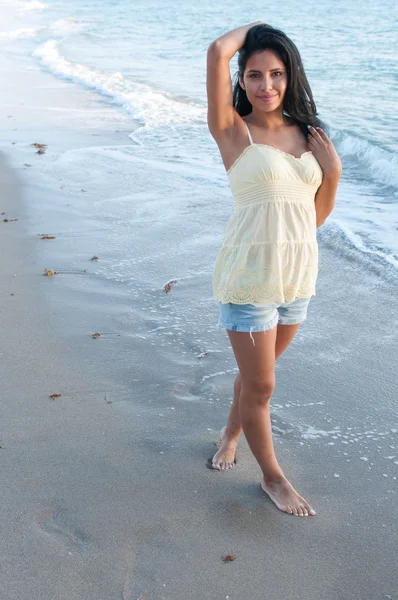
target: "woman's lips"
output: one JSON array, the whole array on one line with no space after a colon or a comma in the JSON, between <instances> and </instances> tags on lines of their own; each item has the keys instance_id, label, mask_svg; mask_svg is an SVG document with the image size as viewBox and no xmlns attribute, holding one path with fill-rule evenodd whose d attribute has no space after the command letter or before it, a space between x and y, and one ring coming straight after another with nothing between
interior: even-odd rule
<instances>
[{"instance_id":1,"label":"woman's lips","mask_svg":"<svg viewBox=\"0 0 398 600\"><path fill-rule=\"evenodd\" d=\"M274 96L259 96L258 98L264 102L269 102L273 100L273 99L277 97L277 95L272 95Z\"/></svg>"}]
</instances>

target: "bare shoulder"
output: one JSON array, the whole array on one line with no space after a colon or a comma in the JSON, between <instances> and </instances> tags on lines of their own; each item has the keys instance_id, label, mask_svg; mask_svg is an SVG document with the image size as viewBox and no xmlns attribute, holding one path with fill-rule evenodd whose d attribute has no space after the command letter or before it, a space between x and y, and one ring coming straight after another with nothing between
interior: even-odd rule
<instances>
[{"instance_id":1,"label":"bare shoulder","mask_svg":"<svg viewBox=\"0 0 398 600\"><path fill-rule=\"evenodd\" d=\"M218 146L226 171L228 171L230 168L250 143L245 123L246 117L242 118L238 113L236 113L233 127L217 134L213 136Z\"/></svg>"}]
</instances>

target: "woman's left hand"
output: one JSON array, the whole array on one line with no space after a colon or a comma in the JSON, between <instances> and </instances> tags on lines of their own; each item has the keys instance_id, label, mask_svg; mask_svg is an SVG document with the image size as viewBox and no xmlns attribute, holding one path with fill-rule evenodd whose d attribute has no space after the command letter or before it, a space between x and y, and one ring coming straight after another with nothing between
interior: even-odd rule
<instances>
[{"instance_id":1,"label":"woman's left hand","mask_svg":"<svg viewBox=\"0 0 398 600\"><path fill-rule=\"evenodd\" d=\"M340 177L342 172L342 164L334 146L332 142L325 132L320 128L315 129L315 128L309 125L309 146L316 159L320 165L325 175L332 175Z\"/></svg>"}]
</instances>

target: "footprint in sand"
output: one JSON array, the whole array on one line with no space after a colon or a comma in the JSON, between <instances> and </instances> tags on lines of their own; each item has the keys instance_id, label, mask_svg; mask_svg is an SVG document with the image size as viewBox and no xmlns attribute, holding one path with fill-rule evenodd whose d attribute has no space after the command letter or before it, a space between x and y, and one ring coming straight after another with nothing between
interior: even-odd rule
<instances>
[{"instance_id":1,"label":"footprint in sand","mask_svg":"<svg viewBox=\"0 0 398 600\"><path fill-rule=\"evenodd\" d=\"M36 522L39 529L49 535L69 550L73 551L84 552L90 540L89 536L83 530L76 521L75 517L67 509L58 509L50 507L46 507L38 510L36 517Z\"/></svg>"}]
</instances>

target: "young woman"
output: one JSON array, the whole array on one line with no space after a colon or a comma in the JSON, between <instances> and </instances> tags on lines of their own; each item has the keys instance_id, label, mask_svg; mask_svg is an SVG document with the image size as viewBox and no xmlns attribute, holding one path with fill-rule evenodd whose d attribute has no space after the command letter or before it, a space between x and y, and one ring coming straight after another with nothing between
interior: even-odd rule
<instances>
[{"instance_id":1,"label":"young woman","mask_svg":"<svg viewBox=\"0 0 398 600\"><path fill-rule=\"evenodd\" d=\"M275 385L275 361L289 345L306 315L311 296L315 295L318 261L316 230L333 210L337 186L342 170L341 161L317 114L316 108L299 53L293 42L281 31L259 21L231 31L214 41L208 48L207 63L208 127L219 148L234 199L235 210L227 225L223 244L215 262L212 281L220 316L219 323L227 331L239 369L234 386L234 400L226 427L221 430L220 449L211 460L211 467L222 471L232 468L236 463L235 452L242 427L252 452L262 469L263 477L260 485L279 509L295 516L316 515L315 511L287 480L274 454L270 414L270 401ZM229 62L238 50L238 72L233 90Z\"/></svg>"}]
</instances>

